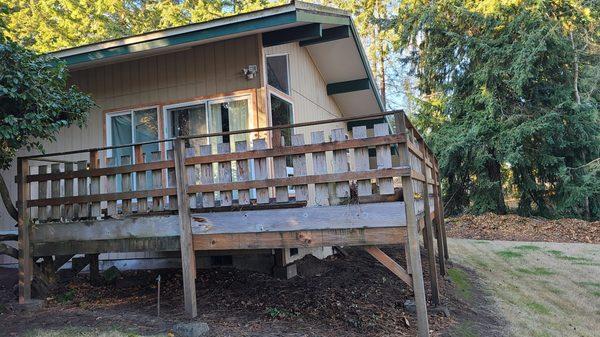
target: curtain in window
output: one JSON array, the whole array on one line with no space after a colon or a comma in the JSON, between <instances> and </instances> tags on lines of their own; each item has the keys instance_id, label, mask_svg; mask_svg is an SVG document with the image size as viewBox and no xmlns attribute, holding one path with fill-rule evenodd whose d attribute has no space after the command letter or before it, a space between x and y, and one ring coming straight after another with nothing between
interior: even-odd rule
<instances>
[{"instance_id":1,"label":"curtain in window","mask_svg":"<svg viewBox=\"0 0 600 337\"><path fill-rule=\"evenodd\" d=\"M132 126L131 115L127 114L128 115L120 115L111 117L111 139L112 145L122 145L129 144L133 143L132 132ZM124 147L122 148L113 149L112 153L114 166L118 166L121 165L121 157L125 155L132 155L132 147Z\"/></svg>"},{"instance_id":2,"label":"curtain in window","mask_svg":"<svg viewBox=\"0 0 600 337\"><path fill-rule=\"evenodd\" d=\"M147 109L147 110L134 111L135 131L135 143L157 140L158 138L158 130L157 113L156 109ZM155 152L159 150L159 146L156 142L152 144L147 144L142 146L142 151L146 158L151 158L151 152Z\"/></svg>"}]
</instances>

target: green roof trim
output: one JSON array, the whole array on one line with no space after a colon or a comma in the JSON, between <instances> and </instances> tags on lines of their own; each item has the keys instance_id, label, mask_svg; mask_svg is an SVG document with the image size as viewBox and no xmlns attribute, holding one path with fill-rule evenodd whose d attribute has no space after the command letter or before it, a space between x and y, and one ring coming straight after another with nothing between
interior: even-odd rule
<instances>
[{"instance_id":1,"label":"green roof trim","mask_svg":"<svg viewBox=\"0 0 600 337\"><path fill-rule=\"evenodd\" d=\"M300 41L299 43L300 47L321 43L333 41L350 37L350 29L348 25L344 25L335 27L331 28L322 30L322 37L308 40Z\"/></svg>"},{"instance_id":2,"label":"green roof trim","mask_svg":"<svg viewBox=\"0 0 600 337\"><path fill-rule=\"evenodd\" d=\"M347 93L356 91L367 90L371 88L370 80L367 78L363 78L365 79L360 79L348 81L327 84L327 95L329 96L337 94Z\"/></svg>"},{"instance_id":3,"label":"green roof trim","mask_svg":"<svg viewBox=\"0 0 600 337\"><path fill-rule=\"evenodd\" d=\"M262 33L263 47L267 47L272 46L307 40L312 40L321 38L323 33L322 25L319 23L313 23L305 25Z\"/></svg>"},{"instance_id":4,"label":"green roof trim","mask_svg":"<svg viewBox=\"0 0 600 337\"><path fill-rule=\"evenodd\" d=\"M246 32L248 31L273 27L297 22L297 15L294 11L285 13L243 21L233 23L226 25L157 39L143 42L86 53L64 57L63 60L69 65L71 65L125 55L138 52L181 44L202 40Z\"/></svg>"}]
</instances>

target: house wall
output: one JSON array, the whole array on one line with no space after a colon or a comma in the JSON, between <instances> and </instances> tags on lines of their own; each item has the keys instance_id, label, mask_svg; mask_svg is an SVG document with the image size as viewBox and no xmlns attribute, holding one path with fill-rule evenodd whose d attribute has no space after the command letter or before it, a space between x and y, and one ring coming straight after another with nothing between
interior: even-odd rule
<instances>
[{"instance_id":1,"label":"house wall","mask_svg":"<svg viewBox=\"0 0 600 337\"><path fill-rule=\"evenodd\" d=\"M194 47L179 51L71 72L71 82L82 90L91 94L98 106L91 110L86 126L82 129L75 127L62 130L54 143L43 143L47 153L98 147L105 145L104 114L110 111L117 111L132 107L164 105L178 102L243 93L256 94L256 88L260 88L260 75L249 81L241 73L242 68L254 63L262 71L259 36L254 35ZM8 185L12 199L16 202L17 190L14 180L16 173L16 161L9 170L0 172ZM14 221L1 205L0 210L0 231L15 230ZM258 102L253 98L251 110L258 111ZM7 256L0 255L0 263L9 261ZM78 160L77 156L70 156L68 160ZM26 151L20 151L18 155L25 155ZM31 165L37 165L34 161Z\"/></svg>"}]
</instances>

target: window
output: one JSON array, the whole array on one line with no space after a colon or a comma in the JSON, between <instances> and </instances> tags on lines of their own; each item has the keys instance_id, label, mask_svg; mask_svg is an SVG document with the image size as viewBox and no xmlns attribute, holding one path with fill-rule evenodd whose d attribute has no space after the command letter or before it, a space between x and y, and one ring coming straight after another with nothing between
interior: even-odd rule
<instances>
[{"instance_id":1,"label":"window","mask_svg":"<svg viewBox=\"0 0 600 337\"><path fill-rule=\"evenodd\" d=\"M287 125L293 123L293 112L291 103L271 93L270 99L271 103L271 120L273 126L282 125ZM291 141L292 129L282 129L281 132L284 139L285 145L291 145Z\"/></svg>"},{"instance_id":2,"label":"window","mask_svg":"<svg viewBox=\"0 0 600 337\"><path fill-rule=\"evenodd\" d=\"M288 59L288 55L277 55L273 56L266 56L267 81L269 85L286 94L290 95L289 84Z\"/></svg>"},{"instance_id":3,"label":"window","mask_svg":"<svg viewBox=\"0 0 600 337\"><path fill-rule=\"evenodd\" d=\"M149 141L158 140L158 131L157 108L149 108L147 109L131 110L107 115L107 146L130 144ZM133 163L134 159L132 147L124 147L109 151L109 156L113 158L114 165L121 165L122 156L130 156ZM159 150L158 143L146 144L142 146L142 151L146 158L150 158L151 153Z\"/></svg>"}]
</instances>

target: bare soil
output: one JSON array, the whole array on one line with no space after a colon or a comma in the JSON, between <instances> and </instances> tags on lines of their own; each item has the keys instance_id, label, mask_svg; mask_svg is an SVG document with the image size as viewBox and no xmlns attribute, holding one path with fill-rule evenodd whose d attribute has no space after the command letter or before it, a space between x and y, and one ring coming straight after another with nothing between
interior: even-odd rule
<instances>
[{"instance_id":1,"label":"bare soil","mask_svg":"<svg viewBox=\"0 0 600 337\"><path fill-rule=\"evenodd\" d=\"M487 213L479 216L471 215L464 215L447 219L447 235L451 237L481 240L496 240L542 242L600 243L600 221L590 222L578 219L563 219L551 220L534 217L522 217L514 214L502 215Z\"/></svg>"},{"instance_id":2,"label":"bare soil","mask_svg":"<svg viewBox=\"0 0 600 337\"><path fill-rule=\"evenodd\" d=\"M416 316L405 309L404 302L412 299L412 294L403 283L361 249L348 249L348 256L333 256L325 260L308 257L299 263L300 276L287 281L259 273L229 269L199 270L197 280L199 320L209 323L213 336L376 336L412 336L416 334ZM182 282L179 270L171 270L126 272L115 285L91 286L85 274L59 285L49 297L44 308L33 312L20 311L13 288L16 283L16 270L0 270L0 319L6 336L22 336L34 330L80 328L107 331L112 329L142 335L163 335L177 322L186 321L182 311ZM455 296L455 285L447 280L442 282L443 304L452 311L449 318L439 312L431 312L429 318L433 336L456 335L451 328L465 316L472 314L472 305ZM159 273L162 277L161 290L161 317L156 315L156 278ZM397 247L386 247L385 252L404 265L404 251ZM481 317L484 326L500 324L493 317Z\"/></svg>"}]
</instances>

